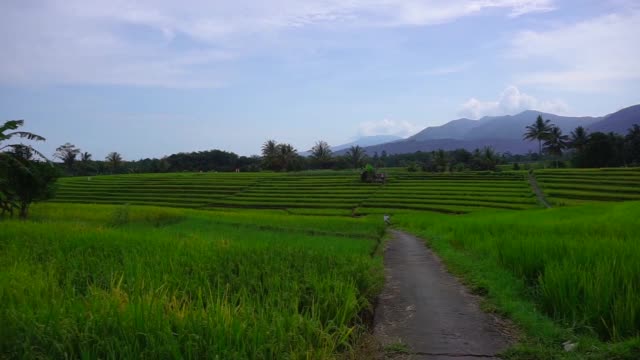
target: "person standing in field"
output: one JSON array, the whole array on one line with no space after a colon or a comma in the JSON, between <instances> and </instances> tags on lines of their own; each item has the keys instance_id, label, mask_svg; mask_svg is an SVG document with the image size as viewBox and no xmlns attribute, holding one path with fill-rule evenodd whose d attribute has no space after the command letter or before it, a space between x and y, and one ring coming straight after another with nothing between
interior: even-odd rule
<instances>
[{"instance_id":1,"label":"person standing in field","mask_svg":"<svg viewBox=\"0 0 640 360\"><path fill-rule=\"evenodd\" d=\"M384 214L383 217L383 219L386 225L391 225L390 218L391 217L387 214Z\"/></svg>"}]
</instances>

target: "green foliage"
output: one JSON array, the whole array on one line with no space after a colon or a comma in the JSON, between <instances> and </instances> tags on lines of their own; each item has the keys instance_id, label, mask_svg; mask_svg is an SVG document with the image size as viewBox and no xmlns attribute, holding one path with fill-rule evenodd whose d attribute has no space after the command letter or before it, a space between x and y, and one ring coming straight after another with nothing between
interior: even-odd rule
<instances>
[{"instance_id":1,"label":"green foliage","mask_svg":"<svg viewBox=\"0 0 640 360\"><path fill-rule=\"evenodd\" d=\"M542 142L547 140L553 127L549 120L544 120L539 114L537 118L533 125L526 126L526 130L523 136L524 140L534 141L538 141L539 145L539 154L541 157L543 148L542 146Z\"/></svg>"},{"instance_id":2,"label":"green foliage","mask_svg":"<svg viewBox=\"0 0 640 360\"><path fill-rule=\"evenodd\" d=\"M460 251L495 262L521 280L531 289L531 298L550 316L582 332L595 333L603 339L618 340L639 335L640 326L640 283L634 280L640 272L640 243L637 219L640 215L640 202L531 211L525 216L513 212L491 213L478 213L457 217L441 215L399 215L394 218L401 226L438 241L446 241Z\"/></svg>"},{"instance_id":3,"label":"green foliage","mask_svg":"<svg viewBox=\"0 0 640 360\"><path fill-rule=\"evenodd\" d=\"M378 246L380 226L368 219L344 219L262 214L258 212L221 213L133 206L129 208L129 222L125 228L104 228L116 207L80 205L45 205L34 208L33 221L5 221L0 223L0 323L0 354L5 358L213 358L229 359L250 358L331 358L337 353L348 349L366 328L359 319L360 312L371 310L371 302L383 281L381 258L370 256ZM176 215L178 220L157 227L148 222L149 214L159 211L164 218ZM343 235L313 234L327 229L343 231ZM262 225L272 224L281 228L267 228ZM372 238L361 234L378 234Z\"/></svg>"}]
</instances>

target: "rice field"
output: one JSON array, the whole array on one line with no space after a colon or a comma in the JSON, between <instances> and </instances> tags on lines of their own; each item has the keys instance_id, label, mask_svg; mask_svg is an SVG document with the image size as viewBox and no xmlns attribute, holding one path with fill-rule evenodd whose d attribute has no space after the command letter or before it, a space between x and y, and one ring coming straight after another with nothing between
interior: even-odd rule
<instances>
[{"instance_id":1,"label":"rice field","mask_svg":"<svg viewBox=\"0 0 640 360\"><path fill-rule=\"evenodd\" d=\"M523 282L529 290L528 294L544 313L564 324L581 332L593 333L602 339L616 341L640 336L640 228L640 201L618 203L594 204L577 207L532 210L525 212L493 212L475 213L456 217L438 214L423 215L415 213L397 215L396 220L400 226L431 240L430 244L438 250L445 243L479 261L489 261L498 265Z\"/></svg>"},{"instance_id":2,"label":"rice field","mask_svg":"<svg viewBox=\"0 0 640 360\"><path fill-rule=\"evenodd\" d=\"M129 204L197 208L234 208L277 209L299 214L347 215L377 213L376 209L407 210L429 210L448 213L463 213L485 209L519 210L537 207L536 200L523 174L458 173L454 175L390 173L386 184L367 184L360 181L357 172L306 172L289 174L249 173L194 173L172 174L130 175L67 178L61 179L55 202Z\"/></svg>"},{"instance_id":3,"label":"rice field","mask_svg":"<svg viewBox=\"0 0 640 360\"><path fill-rule=\"evenodd\" d=\"M348 218L305 216L245 211L237 213L135 206L45 204L34 207L32 218L28 221L0 220L0 358L116 358L323 359L347 352L366 329L366 314L372 312L371 303L382 283L382 263L377 251L383 231L381 224L369 218Z\"/></svg>"},{"instance_id":4,"label":"rice field","mask_svg":"<svg viewBox=\"0 0 640 360\"><path fill-rule=\"evenodd\" d=\"M557 169L535 170L535 176L542 189L550 200L557 205L572 205L595 201L617 201L640 200L640 168L609 168L607 169Z\"/></svg>"},{"instance_id":5,"label":"rice field","mask_svg":"<svg viewBox=\"0 0 640 360\"><path fill-rule=\"evenodd\" d=\"M534 170L538 182L554 209L540 208L525 171L444 173L439 175L388 168L386 184L362 184L356 171L330 171L291 173L194 173L148 174L61 178L55 200L35 206L29 221L0 220L0 358L176 358L329 359L348 355L366 331L373 301L384 281L380 253L384 230L381 214L393 214L392 223L425 238L437 252L449 247L472 262L488 262L511 275L499 281L522 283L522 295L538 311L564 328L611 342L640 339L640 221L640 173L637 169L554 169Z\"/></svg>"}]
</instances>

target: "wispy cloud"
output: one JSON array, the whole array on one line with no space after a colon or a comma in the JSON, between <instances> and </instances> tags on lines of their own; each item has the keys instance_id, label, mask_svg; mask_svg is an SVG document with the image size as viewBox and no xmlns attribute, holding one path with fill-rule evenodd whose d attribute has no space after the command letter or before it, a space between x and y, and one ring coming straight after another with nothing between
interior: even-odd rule
<instances>
[{"instance_id":1,"label":"wispy cloud","mask_svg":"<svg viewBox=\"0 0 640 360\"><path fill-rule=\"evenodd\" d=\"M532 96L522 92L516 86L508 86L500 95L498 100L484 101L475 98L471 98L464 103L459 111L459 115L475 119L485 116L491 116L513 114L526 110L536 110L560 114L568 112L568 105L561 100L540 100Z\"/></svg>"},{"instance_id":2,"label":"wispy cloud","mask_svg":"<svg viewBox=\"0 0 640 360\"><path fill-rule=\"evenodd\" d=\"M168 0L142 0L134 2L123 0L102 1L94 0L41 0L36 6L20 1L4 1L0 6L0 48L6 56L0 57L0 83L63 83L114 84L177 87L214 87L224 85L227 63L254 51L278 33L309 27L329 29L333 31L352 28L425 26L444 23L498 8L505 16L516 16L553 9L552 0L339 0L298 1L294 0L274 0L266 2L249 0L227 1L193 0L188 3Z\"/></svg>"},{"instance_id":3,"label":"wispy cloud","mask_svg":"<svg viewBox=\"0 0 640 360\"><path fill-rule=\"evenodd\" d=\"M539 70L521 72L515 76L516 83L544 86L573 91L608 91L611 87L618 86L624 82L640 80L640 46L638 46L638 34L640 34L640 9L631 9L627 14L612 14L544 31L528 31L517 34L513 40L510 55L517 61L526 66L531 60L545 65L535 67Z\"/></svg>"}]
</instances>

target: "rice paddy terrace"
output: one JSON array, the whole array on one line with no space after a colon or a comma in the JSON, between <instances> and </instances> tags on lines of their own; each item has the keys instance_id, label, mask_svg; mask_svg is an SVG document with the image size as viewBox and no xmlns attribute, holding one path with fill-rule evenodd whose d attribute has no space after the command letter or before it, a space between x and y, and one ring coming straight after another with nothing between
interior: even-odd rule
<instances>
[{"instance_id":1,"label":"rice paddy terrace","mask_svg":"<svg viewBox=\"0 0 640 360\"><path fill-rule=\"evenodd\" d=\"M611 168L607 169L548 169L535 171L535 175L540 186L548 198L557 205L571 205L594 201L617 201L640 200L640 168Z\"/></svg>"},{"instance_id":2,"label":"rice paddy terrace","mask_svg":"<svg viewBox=\"0 0 640 360\"><path fill-rule=\"evenodd\" d=\"M59 189L54 201L59 202L151 205L196 208L259 208L284 209L298 213L348 215L374 213L388 209L405 210L429 210L448 213L464 213L485 208L518 210L537 207L536 199L527 182L524 173L474 173L442 174L411 173L395 170L389 172L386 184L366 184L361 182L357 172L310 172L283 174L265 173L193 173L122 175L64 178L59 181Z\"/></svg>"},{"instance_id":3,"label":"rice paddy terrace","mask_svg":"<svg viewBox=\"0 0 640 360\"><path fill-rule=\"evenodd\" d=\"M367 184L360 182L357 172L250 173L195 173L143 174L64 178L59 181L56 202L152 205L191 208L247 208L284 209L293 213L304 214L347 215L376 213L385 211L424 210L448 213L464 213L487 209L523 210L540 206L527 180L526 172L505 172L501 173L471 172L443 174L411 173L398 169L391 169L386 184ZM536 170L535 175L545 195L556 205L571 205L594 201L640 200L640 168L627 169L556 169Z\"/></svg>"}]
</instances>

